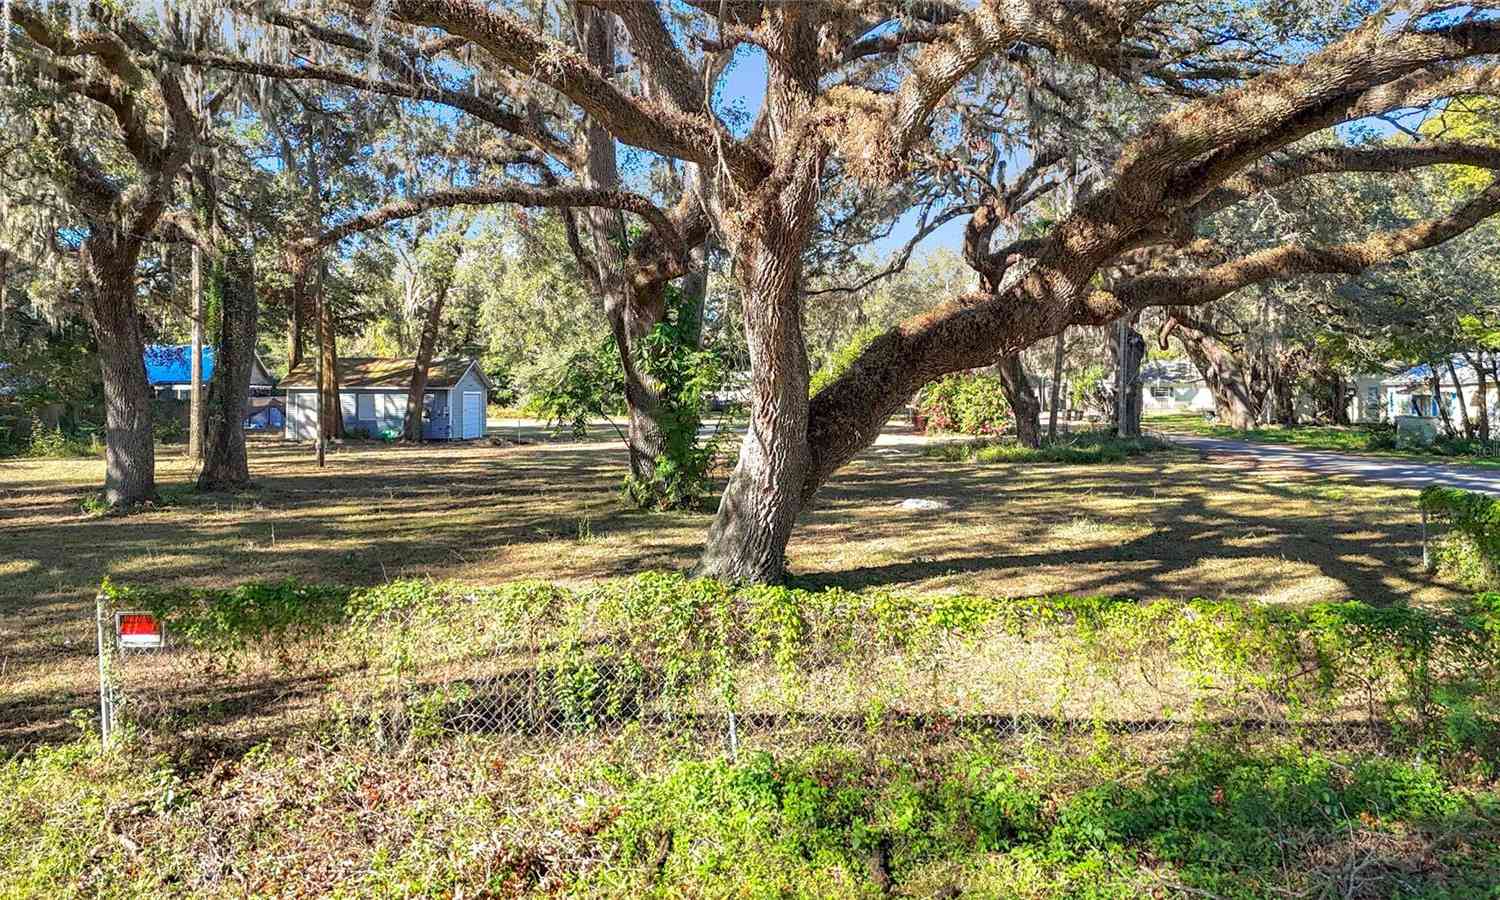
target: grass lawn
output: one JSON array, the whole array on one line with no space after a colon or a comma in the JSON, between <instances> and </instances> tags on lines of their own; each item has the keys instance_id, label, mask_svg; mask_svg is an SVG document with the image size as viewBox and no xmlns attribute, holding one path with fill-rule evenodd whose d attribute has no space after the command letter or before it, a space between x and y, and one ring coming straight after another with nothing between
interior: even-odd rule
<instances>
[{"instance_id":1,"label":"grass lawn","mask_svg":"<svg viewBox=\"0 0 1500 900\"><path fill-rule=\"evenodd\" d=\"M307 448L258 443L251 451L256 490L242 495L192 495L187 461L163 448L158 473L168 505L124 518L87 518L79 508L103 476L98 459L0 462L0 844L0 897L61 893L112 896L930 896L1067 897L1350 895L1474 896L1500 878L1500 798L1480 753L1456 752L1431 758L1266 739L1264 732L1097 732L1007 735L937 714L919 732L893 730L780 746L747 723L742 751L730 760L710 735L635 724L538 740L524 734L451 732L395 748L360 731L361 702L327 706L320 678L379 686L386 675L354 666L324 677L296 662L272 675L183 654L161 657L209 700L165 724L192 739L102 753L69 717L96 704L92 598L103 575L130 585L215 587L282 578L364 585L423 575L481 585L538 577L572 584L692 564L711 514L631 512L616 493L625 458L613 443L512 445L347 446L318 471ZM1414 492L1339 482L1279 466L1251 473L1174 450L1087 465L932 457L926 440L893 432L838 474L794 534L789 563L806 586L993 595L1232 596L1290 604L1351 598L1445 606L1463 593L1422 573ZM869 657L852 656L838 627L856 605L832 595L829 625L797 639L821 704L830 690L908 690L936 705L1032 694L1051 684L1078 711L1128 705L1130 716L1166 714L1132 700L1144 684L1175 707L1185 680L1149 649L1173 628L1122 632L1096 666L996 620L972 638L943 638L944 678L915 644L904 670L881 644L936 620L875 594L861 601L887 624L853 632ZM448 631L437 672L466 690L497 660L503 684L516 673L479 628ZM1216 613L1181 619L1209 640L1179 642L1176 653L1243 654ZM682 629L671 603L623 604L668 648ZM956 599L945 621L960 629L982 607ZM580 660L599 646L561 627L547 641L571 640ZM899 502L916 497L945 501L944 511L903 511ZM281 654L253 643L241 655L264 666ZM483 615L484 626L505 635L522 619ZM742 683L748 693L783 684L769 675Z\"/></svg>"},{"instance_id":2,"label":"grass lawn","mask_svg":"<svg viewBox=\"0 0 1500 900\"><path fill-rule=\"evenodd\" d=\"M170 448L161 449L157 476L173 505L123 518L88 518L79 505L103 480L100 460L8 460L0 463L0 668L8 688L0 702L0 747L69 736L68 711L89 706L94 683L92 598L102 576L129 584L219 586L285 577L366 585L401 576L451 577L482 585L531 576L573 582L693 564L711 513L645 513L624 508L616 493L626 459L613 443L598 444L351 446L330 455L327 469L317 470L308 449L261 443L252 446L253 492L237 495L194 495L186 490L192 467ZM1023 596L1063 593L1136 597L1230 596L1291 603L1335 599L1449 601L1460 591L1422 574L1415 492L1345 483L1280 467L1253 475L1174 451L1092 466L949 462L925 457L923 441L893 434L839 472L798 526L788 553L792 569L808 584ZM913 496L946 501L952 508L937 512L903 511L898 503Z\"/></svg>"},{"instance_id":3,"label":"grass lawn","mask_svg":"<svg viewBox=\"0 0 1500 900\"><path fill-rule=\"evenodd\" d=\"M1147 416L1143 422L1144 427L1170 433L1185 433L1234 440L1276 444L1314 450L1364 454L1441 464L1448 463L1490 468L1500 468L1500 458L1465 454L1450 454L1437 451L1398 450L1380 445L1381 438L1389 438L1389 433L1362 426L1300 426L1289 428L1278 425L1267 425L1251 429L1237 429L1214 423L1195 413L1174 413Z\"/></svg>"}]
</instances>

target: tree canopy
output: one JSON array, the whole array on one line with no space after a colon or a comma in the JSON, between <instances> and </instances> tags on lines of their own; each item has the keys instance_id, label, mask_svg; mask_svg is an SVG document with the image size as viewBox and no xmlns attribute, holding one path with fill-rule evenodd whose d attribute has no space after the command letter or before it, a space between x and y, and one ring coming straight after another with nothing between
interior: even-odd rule
<instances>
[{"instance_id":1,"label":"tree canopy","mask_svg":"<svg viewBox=\"0 0 1500 900\"><path fill-rule=\"evenodd\" d=\"M273 229L290 250L292 281L305 280L326 248L399 222L453 207L538 207L569 249L576 281L597 298L623 362L634 474L653 470L663 444L662 384L639 363L647 335L670 318L670 283L702 274L711 248L721 248L750 375L749 430L707 539L700 569L730 579L777 580L794 522L831 474L866 446L919 387L945 374L1000 362L1014 375L1019 353L1073 326L1099 326L1169 308L1181 333L1218 329L1196 309L1254 292L1275 299L1316 277L1350 283L1336 301L1365 306L1395 295L1377 283L1417 252L1460 243L1500 210L1495 120L1500 24L1485 5L1408 2L1328 4L1070 0L771 3L637 0L479 3L472 0L351 0L347 3L165 4L147 11L101 4L52 8L11 0L5 116L31 134L23 184L61 217L39 231L54 251L78 254L111 397L137 391L134 373L109 369L139 342L131 298L111 289L109 272L134 281L142 246L193 231L183 169L220 132L203 124L217 116L260 141L263 174L290 175L302 157L319 161L298 220ZM906 264L906 253L861 275L855 251L901 220L914 240L950 221L963 221L965 278L943 278L945 297L926 308L881 307L878 335L813 394L811 359L830 353L840 293L865 292ZM111 401L112 471L138 471L140 416L129 403ZM338 300L318 301L320 347L331 354ZM455 275L457 309L472 310L464 268L496 265L466 254ZM355 166L367 189L332 184L341 167ZM744 103L746 78L764 99Z\"/></svg>"}]
</instances>

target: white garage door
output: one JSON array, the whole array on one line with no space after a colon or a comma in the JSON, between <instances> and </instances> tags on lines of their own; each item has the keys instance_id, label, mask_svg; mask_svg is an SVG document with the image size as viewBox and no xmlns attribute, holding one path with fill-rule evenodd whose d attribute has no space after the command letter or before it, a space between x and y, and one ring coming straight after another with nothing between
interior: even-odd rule
<instances>
[{"instance_id":1,"label":"white garage door","mask_svg":"<svg viewBox=\"0 0 1500 900\"><path fill-rule=\"evenodd\" d=\"M483 401L483 394L479 392L464 392L462 400L462 437L466 439L478 438L482 436L485 423L485 409Z\"/></svg>"}]
</instances>

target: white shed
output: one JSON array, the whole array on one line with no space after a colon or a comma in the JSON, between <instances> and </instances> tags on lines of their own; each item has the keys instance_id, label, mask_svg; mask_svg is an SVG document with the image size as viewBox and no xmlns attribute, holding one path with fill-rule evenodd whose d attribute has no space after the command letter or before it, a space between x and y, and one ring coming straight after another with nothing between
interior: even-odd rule
<instances>
[{"instance_id":1,"label":"white shed","mask_svg":"<svg viewBox=\"0 0 1500 900\"><path fill-rule=\"evenodd\" d=\"M1215 406L1214 397L1206 382L1190 362L1181 360L1151 361L1141 368L1140 378L1143 388L1143 410L1148 413L1161 412L1201 412L1213 410Z\"/></svg>"},{"instance_id":2,"label":"white shed","mask_svg":"<svg viewBox=\"0 0 1500 900\"><path fill-rule=\"evenodd\" d=\"M376 437L388 432L400 432L403 426L414 360L409 358L350 357L338 360L337 372L342 416L346 435ZM423 438L437 440L477 439L484 435L489 382L475 360L453 358L434 361L428 369L428 380L424 394ZM286 392L286 439L314 440L317 433L316 361L309 361L289 371L280 384Z\"/></svg>"}]
</instances>

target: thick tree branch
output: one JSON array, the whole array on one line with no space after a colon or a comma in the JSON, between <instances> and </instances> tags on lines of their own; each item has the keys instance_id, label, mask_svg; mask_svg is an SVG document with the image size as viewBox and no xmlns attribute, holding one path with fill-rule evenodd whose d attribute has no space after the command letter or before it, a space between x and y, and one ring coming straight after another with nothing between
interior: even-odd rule
<instances>
[{"instance_id":1,"label":"thick tree branch","mask_svg":"<svg viewBox=\"0 0 1500 900\"><path fill-rule=\"evenodd\" d=\"M1249 163L1287 144L1340 122L1381 111L1406 101L1394 87L1405 77L1460 60L1500 52L1500 22L1482 20L1416 32L1393 28L1391 11L1373 15L1343 39L1313 54L1301 64L1268 72L1231 91L1182 106L1164 117L1124 149L1115 168L1116 183L1138 185L1160 184L1169 173L1167 193L1193 202Z\"/></svg>"},{"instance_id":2,"label":"thick tree branch","mask_svg":"<svg viewBox=\"0 0 1500 900\"><path fill-rule=\"evenodd\" d=\"M543 152L571 167L580 164L577 148L525 118L484 97L462 90L453 90L420 82L404 82L374 78L335 67L307 63L295 64L260 62L217 53L167 50L162 54L178 63L287 81L315 81L362 90L378 94L440 104L462 112L525 140Z\"/></svg>"},{"instance_id":3,"label":"thick tree branch","mask_svg":"<svg viewBox=\"0 0 1500 900\"><path fill-rule=\"evenodd\" d=\"M611 191L574 187L547 187L513 184L501 184L438 191L393 202L353 217L302 243L303 250L309 252L331 245L352 235L380 227L390 222L412 217L433 209L461 206L512 204L528 207L571 208L586 207L604 207L633 213L645 219L660 235L686 269L687 250L671 219L646 197L625 191Z\"/></svg>"},{"instance_id":4,"label":"thick tree branch","mask_svg":"<svg viewBox=\"0 0 1500 900\"><path fill-rule=\"evenodd\" d=\"M1029 44L1109 70L1120 67L1122 42L1140 19L1158 5L1161 0L1129 0L1117 4L1087 0L1063 4L1033 0L981 0L976 7L959 18L939 27L914 62L896 95L889 119L891 144L897 153L910 147L925 134L930 115L951 89L980 63L1016 44Z\"/></svg>"},{"instance_id":5,"label":"thick tree branch","mask_svg":"<svg viewBox=\"0 0 1500 900\"><path fill-rule=\"evenodd\" d=\"M740 184L755 185L770 171L767 161L748 145L734 139L723 125L705 112L687 113L662 103L653 103L627 94L577 52L545 36L504 10L489 7L477 0L391 0L390 15L408 24L442 28L483 48L491 58L512 71L559 91L594 119L605 125L617 140L668 156L713 165L720 153ZM353 0L356 6L368 10L375 0Z\"/></svg>"},{"instance_id":6,"label":"thick tree branch","mask_svg":"<svg viewBox=\"0 0 1500 900\"><path fill-rule=\"evenodd\" d=\"M706 103L702 85L697 74L673 39L656 3L651 0L584 0L619 17L630 37L630 50L641 66L644 83L664 93L680 112L690 114L705 111Z\"/></svg>"},{"instance_id":7,"label":"thick tree branch","mask_svg":"<svg viewBox=\"0 0 1500 900\"><path fill-rule=\"evenodd\" d=\"M1194 206L1190 217L1197 219L1259 194L1279 188L1308 177L1342 173L1397 173L1434 165L1453 164L1500 170L1500 147L1431 141L1392 146L1330 147L1295 154L1255 167L1227 181Z\"/></svg>"},{"instance_id":8,"label":"thick tree branch","mask_svg":"<svg viewBox=\"0 0 1500 900\"><path fill-rule=\"evenodd\" d=\"M1082 324L1099 324L1150 306L1195 306L1216 300L1244 287L1261 282L1317 274L1357 274L1411 252L1433 247L1453 238L1500 211L1500 180L1449 214L1402 228L1381 232L1360 241L1331 245L1288 244L1271 248L1200 271L1186 274L1153 274L1127 280L1113 292L1094 292L1085 299Z\"/></svg>"}]
</instances>

